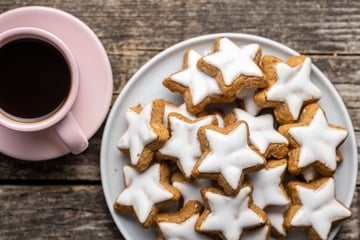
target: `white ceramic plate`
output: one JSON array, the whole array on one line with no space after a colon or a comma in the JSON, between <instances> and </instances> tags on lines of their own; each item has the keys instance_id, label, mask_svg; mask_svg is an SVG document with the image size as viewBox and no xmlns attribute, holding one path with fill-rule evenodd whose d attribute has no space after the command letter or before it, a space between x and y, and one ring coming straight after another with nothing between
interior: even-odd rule
<instances>
[{"instance_id":1,"label":"white ceramic plate","mask_svg":"<svg viewBox=\"0 0 360 240\"><path fill-rule=\"evenodd\" d=\"M231 33L225 33L223 34L215 34L198 37L181 42L165 50L156 56L143 66L129 81L118 97L111 111L106 124L103 137L101 149L101 171L102 185L107 203L112 216L118 228L126 240L149 239L155 239L155 229L145 230L132 217L119 215L113 211L113 204L116 198L123 188L124 184L122 169L123 165L129 162L128 157L119 152L116 147L117 141L126 130L127 126L125 119L125 113L126 109L139 103L145 104L156 98L163 98L170 101L177 102L181 101L181 97L171 92L162 86L162 80L172 73L181 69L183 56L184 52L191 48L203 54L209 50L213 49L213 44L215 39L221 36L228 37L239 45L253 43L257 43L261 45L264 54L271 54L285 60L289 55L297 55L297 52L281 44L265 38L251 35ZM337 198L343 202L346 206L350 206L355 188L357 169L357 152L353 127L349 115L343 102L339 95L331 83L320 71L317 67L313 66L311 76L312 81L319 87L322 92L322 96L320 104L326 112L329 119L330 123L345 127L349 130L349 135L341 148L345 160L340 164L335 175L336 183L336 192ZM331 232L330 239L334 238L335 234L339 229L339 225ZM299 237L298 233L294 233L293 237Z\"/></svg>"}]
</instances>

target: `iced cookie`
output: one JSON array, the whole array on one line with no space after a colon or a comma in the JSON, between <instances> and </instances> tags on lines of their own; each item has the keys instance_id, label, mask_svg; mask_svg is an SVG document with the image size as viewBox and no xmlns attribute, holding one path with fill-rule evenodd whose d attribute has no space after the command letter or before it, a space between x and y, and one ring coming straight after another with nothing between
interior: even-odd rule
<instances>
[{"instance_id":1,"label":"iced cookie","mask_svg":"<svg viewBox=\"0 0 360 240\"><path fill-rule=\"evenodd\" d=\"M283 206L289 204L290 200L284 187L282 183L287 166L287 162L285 158L281 160L274 160L268 161L264 168L254 172L248 174L247 179L253 186L252 198L254 203L259 207L263 209L268 206Z\"/></svg>"},{"instance_id":2,"label":"iced cookie","mask_svg":"<svg viewBox=\"0 0 360 240\"><path fill-rule=\"evenodd\" d=\"M268 217L269 221L271 225L271 231L274 236L281 237L285 236L286 232L283 226L282 227L284 220L283 215L288 206L290 199L283 184L285 174L287 167L287 162L286 158L281 160L274 160L268 161L264 168L254 172L248 174L247 178L248 182L252 184L253 188L252 197L253 203L259 207L264 210Z\"/></svg>"},{"instance_id":3,"label":"iced cookie","mask_svg":"<svg viewBox=\"0 0 360 240\"><path fill-rule=\"evenodd\" d=\"M125 187L116 200L114 204L114 209L118 212L124 214L135 214L139 222L146 228L150 227L153 222L155 221L158 209L165 205L175 202L181 197L177 189L169 184L168 181L170 171L168 167L165 163L155 163L143 172L137 170L131 166L124 166Z\"/></svg>"},{"instance_id":4,"label":"iced cookie","mask_svg":"<svg viewBox=\"0 0 360 240\"><path fill-rule=\"evenodd\" d=\"M211 180L207 179L193 179L190 183L180 172L176 172L171 176L172 185L178 189L182 197L184 206L187 202L192 201L197 201L201 203L202 203L201 190L201 189L205 187L209 187L213 185Z\"/></svg>"},{"instance_id":5,"label":"iced cookie","mask_svg":"<svg viewBox=\"0 0 360 240\"><path fill-rule=\"evenodd\" d=\"M196 119L196 116L195 116L191 114L187 111L185 103L178 105L166 101L165 104L164 115L163 122L166 127L168 127L168 117L170 113L178 113L190 119Z\"/></svg>"},{"instance_id":6,"label":"iced cookie","mask_svg":"<svg viewBox=\"0 0 360 240\"><path fill-rule=\"evenodd\" d=\"M286 238L287 232L287 231L284 226L284 215L287 210L289 206L289 203L288 205L278 206L270 206L265 208L264 210L269 220L271 227L271 234L277 238L284 239L285 236Z\"/></svg>"},{"instance_id":7,"label":"iced cookie","mask_svg":"<svg viewBox=\"0 0 360 240\"><path fill-rule=\"evenodd\" d=\"M301 174L303 178L306 182L310 182L314 180L319 177L319 173L312 167L305 169Z\"/></svg>"},{"instance_id":8,"label":"iced cookie","mask_svg":"<svg viewBox=\"0 0 360 240\"><path fill-rule=\"evenodd\" d=\"M311 71L311 61L309 57L301 56L295 56L289 57L286 63L273 56L264 56L261 61L261 65L264 72L265 78L269 83L268 87L257 92L254 97L255 101L259 106L264 107L274 108L275 117L280 124L295 122L298 119L302 106L316 101L321 97L321 93L318 87L312 82L310 77Z\"/></svg>"},{"instance_id":9,"label":"iced cookie","mask_svg":"<svg viewBox=\"0 0 360 240\"><path fill-rule=\"evenodd\" d=\"M287 156L288 152L288 140L284 136L274 129L273 116L270 114L266 114L257 116L253 116L241 109L236 108L226 116L225 121L227 123L232 123L236 121L244 121L248 124L249 128L249 139L251 144L266 158L273 157L278 159Z\"/></svg>"},{"instance_id":10,"label":"iced cookie","mask_svg":"<svg viewBox=\"0 0 360 240\"><path fill-rule=\"evenodd\" d=\"M223 114L219 113L214 113L217 120L217 126L218 126L222 128L223 128L225 127L224 118Z\"/></svg>"},{"instance_id":11,"label":"iced cookie","mask_svg":"<svg viewBox=\"0 0 360 240\"><path fill-rule=\"evenodd\" d=\"M327 239L333 223L335 223L351 216L351 211L335 198L335 186L333 178L321 178L310 183L306 183L295 181L289 182L288 186L291 199L291 205L285 216L285 227L290 228L294 228L305 229L310 239L314 240Z\"/></svg>"},{"instance_id":12,"label":"iced cookie","mask_svg":"<svg viewBox=\"0 0 360 240\"><path fill-rule=\"evenodd\" d=\"M216 117L217 123L216 125L220 127L224 127L225 126L224 119L224 112L222 108L221 107L220 108L221 104L213 104L215 105L210 105L205 111L198 114L199 117L202 116L214 115ZM226 105L228 104L223 104Z\"/></svg>"},{"instance_id":13,"label":"iced cookie","mask_svg":"<svg viewBox=\"0 0 360 240\"><path fill-rule=\"evenodd\" d=\"M227 196L220 190L216 188L205 188L202 190L202 194L205 204L205 210L200 216L195 225L196 230L202 232L209 234L214 234L218 236L222 239L240 239L243 234L244 230L262 226L267 223L267 218L265 213L258 207L252 203L250 198L251 190L251 185L244 184L235 196Z\"/></svg>"},{"instance_id":14,"label":"iced cookie","mask_svg":"<svg viewBox=\"0 0 360 240\"><path fill-rule=\"evenodd\" d=\"M215 40L214 52L201 58L197 64L200 69L216 79L223 93L228 96L234 96L244 88L261 88L265 87L269 84L264 80L262 71L258 65L261 57L261 47L257 44L250 44L242 46L238 46L233 42L230 39L222 37Z\"/></svg>"},{"instance_id":15,"label":"iced cookie","mask_svg":"<svg viewBox=\"0 0 360 240\"><path fill-rule=\"evenodd\" d=\"M211 115L196 119L197 120L191 120L178 113L170 113L168 120L169 129L170 133L170 137L163 147L158 150L157 154L157 158L161 160L171 160L175 161L177 165L186 178L190 180L192 172L196 162L201 155L200 144L197 135L197 133L200 127L208 125L217 124L216 117Z\"/></svg>"},{"instance_id":16,"label":"iced cookie","mask_svg":"<svg viewBox=\"0 0 360 240\"><path fill-rule=\"evenodd\" d=\"M257 105L254 100L254 96L255 92L259 89L255 88L248 88L240 91L236 96L236 97L240 103L241 108L251 115L255 116L259 114L259 113L263 108Z\"/></svg>"},{"instance_id":17,"label":"iced cookie","mask_svg":"<svg viewBox=\"0 0 360 240\"><path fill-rule=\"evenodd\" d=\"M187 203L179 212L173 213L175 212L163 213L159 214L156 221L158 228L159 237L156 239L161 240L211 240L206 235L195 231L195 224L200 215L202 210L202 206L199 202L193 201Z\"/></svg>"},{"instance_id":18,"label":"iced cookie","mask_svg":"<svg viewBox=\"0 0 360 240\"><path fill-rule=\"evenodd\" d=\"M239 190L243 179L244 173L261 168L265 164L265 160L262 155L250 148L248 144L248 127L246 123L241 121L238 121L224 128L220 128L216 126L207 126L200 128L198 134L201 147L203 153L195 166L193 172L193 176L203 178L214 179L218 181L219 185L223 187L225 192L232 195L236 194Z\"/></svg>"},{"instance_id":19,"label":"iced cookie","mask_svg":"<svg viewBox=\"0 0 360 240\"><path fill-rule=\"evenodd\" d=\"M179 92L183 94L185 103L188 111L193 114L196 114L204 110L206 106L210 103L223 102L229 102L234 99L224 96L215 78L214 78L203 72L198 69L197 64L198 60L202 57L194 50L190 50L185 53L183 63L183 69L171 75L163 81L163 85L169 89L174 92Z\"/></svg>"},{"instance_id":20,"label":"iced cookie","mask_svg":"<svg viewBox=\"0 0 360 240\"><path fill-rule=\"evenodd\" d=\"M118 149L130 154L131 164L140 170L145 170L150 164L153 158L154 152L161 147L169 137L168 129L163 124L163 120L165 104L165 100L158 99L153 101L144 107L139 105L135 107L128 109L126 113L126 119L128 126L128 128L118 141L117 145Z\"/></svg>"},{"instance_id":21,"label":"iced cookie","mask_svg":"<svg viewBox=\"0 0 360 240\"><path fill-rule=\"evenodd\" d=\"M346 137L347 137L348 131L341 127L329 124L325 115L325 114L318 104L310 104L304 108L298 123L292 124L287 124L280 127L279 130L283 135L288 137L291 149L289 153L289 157L288 168L289 172L295 175L299 174L309 167L313 167L317 171L324 176L331 176L337 168L337 161L341 160L337 150Z\"/></svg>"}]
</instances>

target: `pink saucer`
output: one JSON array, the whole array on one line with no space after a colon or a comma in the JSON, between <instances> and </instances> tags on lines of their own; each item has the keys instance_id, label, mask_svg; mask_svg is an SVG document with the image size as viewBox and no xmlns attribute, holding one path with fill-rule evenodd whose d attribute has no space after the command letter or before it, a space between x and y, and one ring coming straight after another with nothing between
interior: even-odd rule
<instances>
[{"instance_id":1,"label":"pink saucer","mask_svg":"<svg viewBox=\"0 0 360 240\"><path fill-rule=\"evenodd\" d=\"M8 11L0 15L0 32L17 27L34 27L46 30L54 34L64 41L73 53L77 60L80 73L80 86L77 98L71 111L88 139L92 137L101 125L105 118L110 106L113 87L113 81L111 67L104 48L99 40L92 30L84 23L75 17L65 12L53 8L37 7L23 7ZM33 133L23 133L11 130L0 126L0 152L9 156L25 160L45 160L55 158L69 153L69 151L62 142L52 130L45 130Z\"/></svg>"}]
</instances>

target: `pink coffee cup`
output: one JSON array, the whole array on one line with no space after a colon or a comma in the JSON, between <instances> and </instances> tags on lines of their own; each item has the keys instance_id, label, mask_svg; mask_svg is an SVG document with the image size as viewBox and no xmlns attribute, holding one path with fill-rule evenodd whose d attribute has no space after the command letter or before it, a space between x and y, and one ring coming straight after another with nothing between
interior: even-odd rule
<instances>
[{"instance_id":1,"label":"pink coffee cup","mask_svg":"<svg viewBox=\"0 0 360 240\"><path fill-rule=\"evenodd\" d=\"M19 117L10 113L3 109L1 101L0 104L0 125L13 130L21 132L34 132L52 128L72 154L78 154L85 150L88 145L88 141L82 130L73 116L71 110L77 96L80 83L80 79L78 67L75 57L65 43L59 38L53 34L41 29L30 27L19 27L4 32L0 34L0 49L7 44L17 40L28 39L35 39L46 43L56 48L66 62L70 75L70 81L69 90L60 105L55 109L43 115L29 118Z\"/></svg>"}]
</instances>

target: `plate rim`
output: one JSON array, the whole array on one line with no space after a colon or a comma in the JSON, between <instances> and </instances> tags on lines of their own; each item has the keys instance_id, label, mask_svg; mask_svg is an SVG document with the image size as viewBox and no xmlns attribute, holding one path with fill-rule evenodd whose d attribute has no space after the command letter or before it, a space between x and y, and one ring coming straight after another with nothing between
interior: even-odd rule
<instances>
[{"instance_id":1,"label":"plate rim","mask_svg":"<svg viewBox=\"0 0 360 240\"><path fill-rule=\"evenodd\" d=\"M100 156L100 171L102 186L106 202L113 221L114 221L119 231L125 239L133 239L133 237L129 235L127 231L123 231L123 227L115 219L115 212L113 209L113 199L110 199L110 190L107 183L105 168L105 157L106 153L105 150L107 146L107 137L110 133L111 129L110 128L111 124L117 113L116 109L118 109L127 92L137 83L138 76L140 76L165 56L177 50L189 45L204 41L221 37L226 37L250 41L254 41L259 44L266 44L282 50L290 55L299 55L299 53L293 49L277 41L256 35L244 33L239 33L225 32L223 33L219 33L207 34L194 37L178 42L163 50L150 59L136 71L128 81L115 100L106 122L101 143ZM344 118L345 121L349 127L348 132L349 132L348 137L350 143L351 151L357 152L357 145L352 121L347 108L339 93L331 82L319 68L312 64L312 71L321 78L325 80L324 82L331 92L331 95L335 97L334 99L347 114ZM350 187L351 192L348 198L342 203L346 206L350 208L355 192L357 177L357 173L358 165L355 163L354 170L351 175L351 181L352 185ZM357 162L357 156L353 158L348 160ZM337 234L339 228L338 226L333 237ZM335 227L331 230L334 231Z\"/></svg>"}]
</instances>

